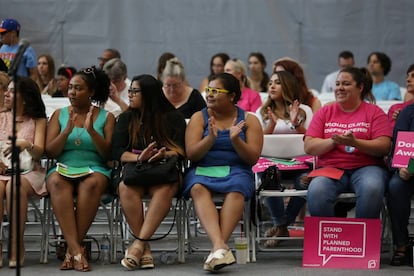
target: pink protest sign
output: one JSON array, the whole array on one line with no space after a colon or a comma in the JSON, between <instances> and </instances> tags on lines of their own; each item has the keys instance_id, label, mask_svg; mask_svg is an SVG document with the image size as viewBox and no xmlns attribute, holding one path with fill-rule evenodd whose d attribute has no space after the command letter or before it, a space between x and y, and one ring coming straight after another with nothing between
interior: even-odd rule
<instances>
[{"instance_id":1,"label":"pink protest sign","mask_svg":"<svg viewBox=\"0 0 414 276\"><path fill-rule=\"evenodd\" d=\"M399 131L397 135L397 138L395 144L395 148L393 156L392 165L392 167L397 168L406 168L408 164L409 160L409 159L414 157L414 132L404 131Z\"/></svg>"},{"instance_id":2,"label":"pink protest sign","mask_svg":"<svg viewBox=\"0 0 414 276\"><path fill-rule=\"evenodd\" d=\"M275 165L277 166L279 170L296 170L307 169L310 167L302 160L306 160L308 159L303 159L299 160L295 158L288 160L287 159L269 158L260 157L258 161L253 167L253 171L254 173L263 172L266 168L270 166Z\"/></svg>"},{"instance_id":3,"label":"pink protest sign","mask_svg":"<svg viewBox=\"0 0 414 276\"><path fill-rule=\"evenodd\" d=\"M381 220L377 219L362 219L340 218L305 217L305 228L304 247L303 262L301 266L311 268L337 268L360 269L379 269L380 265Z\"/></svg>"}]
</instances>

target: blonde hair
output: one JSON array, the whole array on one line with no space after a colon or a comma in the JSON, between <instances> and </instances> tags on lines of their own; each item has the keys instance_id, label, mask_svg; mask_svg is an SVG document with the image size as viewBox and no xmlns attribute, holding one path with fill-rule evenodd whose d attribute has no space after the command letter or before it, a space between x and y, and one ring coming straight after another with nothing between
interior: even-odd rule
<instances>
[{"instance_id":1,"label":"blonde hair","mask_svg":"<svg viewBox=\"0 0 414 276\"><path fill-rule=\"evenodd\" d=\"M186 76L183 64L181 62L178 58L174 57L175 58L169 59L166 63L166 65L162 73L161 78L162 82L166 77L173 77L178 78L185 82L186 82Z\"/></svg>"},{"instance_id":2,"label":"blonde hair","mask_svg":"<svg viewBox=\"0 0 414 276\"><path fill-rule=\"evenodd\" d=\"M250 81L247 76L246 74L247 70L247 68L243 61L239 60L241 59L233 58L235 59L231 59L227 62L231 62L233 65L233 70L237 73L241 73L241 81L243 84L245 86L250 88Z\"/></svg>"}]
</instances>

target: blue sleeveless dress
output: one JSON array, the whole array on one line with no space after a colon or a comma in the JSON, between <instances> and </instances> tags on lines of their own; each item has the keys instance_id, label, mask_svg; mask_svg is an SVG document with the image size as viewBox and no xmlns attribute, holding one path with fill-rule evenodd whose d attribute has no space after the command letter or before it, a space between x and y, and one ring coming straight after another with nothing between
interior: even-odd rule
<instances>
[{"instance_id":1,"label":"blue sleeveless dress","mask_svg":"<svg viewBox=\"0 0 414 276\"><path fill-rule=\"evenodd\" d=\"M72 131L69 135L64 146L64 148L61 154L57 159L57 161L66 165L74 167L85 167L89 166L94 172L98 172L110 178L111 170L106 164L107 160L101 157L96 148L88 132L83 128L74 127ZM104 109L100 109L98 115L93 124L94 129L102 136L104 136L104 129L106 121L107 113ZM61 127L61 131L63 131L69 119L69 110L67 106L61 109L59 116L59 123ZM56 165L48 170L47 176L56 170ZM80 144L77 140L81 140Z\"/></svg>"},{"instance_id":2,"label":"blue sleeveless dress","mask_svg":"<svg viewBox=\"0 0 414 276\"><path fill-rule=\"evenodd\" d=\"M184 178L184 190L183 194L185 198L189 198L191 188L197 183L202 184L212 191L218 193L239 192L243 194L246 201L250 199L254 193L255 186L254 183L254 177L251 166L245 163L238 155L232 145L230 139L230 130L219 130L218 135L213 146L203 158L198 163L193 163ZM197 167L210 167L212 166L229 166L230 170L227 176L214 177L203 175L197 175L196 172ZM208 116L207 109L205 108L201 111L205 120L203 137L208 136ZM245 111L238 107L237 123L238 122L245 119ZM245 133L243 130L240 135L241 139L246 140Z\"/></svg>"}]
</instances>

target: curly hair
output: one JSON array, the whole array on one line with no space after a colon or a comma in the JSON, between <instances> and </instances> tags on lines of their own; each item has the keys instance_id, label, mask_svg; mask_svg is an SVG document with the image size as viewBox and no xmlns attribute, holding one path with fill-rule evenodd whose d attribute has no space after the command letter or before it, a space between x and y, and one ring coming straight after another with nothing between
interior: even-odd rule
<instances>
[{"instance_id":1,"label":"curly hair","mask_svg":"<svg viewBox=\"0 0 414 276\"><path fill-rule=\"evenodd\" d=\"M89 90L94 92L91 98L93 102L94 101L98 102L100 105L105 103L108 99L110 91L109 89L110 85L110 80L106 73L102 69L98 69L94 66L90 67L84 68L74 74L81 77L85 81L87 86Z\"/></svg>"},{"instance_id":2,"label":"curly hair","mask_svg":"<svg viewBox=\"0 0 414 276\"><path fill-rule=\"evenodd\" d=\"M379 52L373 52L371 53L370 53L367 59L367 64L369 63L370 59L373 55L375 55L380 63L383 70L384 76L385 76L390 72L392 63L390 58L385 53Z\"/></svg>"}]
</instances>

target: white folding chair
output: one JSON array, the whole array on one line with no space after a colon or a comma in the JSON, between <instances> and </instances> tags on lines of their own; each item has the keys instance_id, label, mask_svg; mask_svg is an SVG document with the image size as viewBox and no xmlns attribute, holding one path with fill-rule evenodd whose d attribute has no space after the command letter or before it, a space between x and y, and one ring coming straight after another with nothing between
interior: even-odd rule
<instances>
[{"instance_id":1,"label":"white folding chair","mask_svg":"<svg viewBox=\"0 0 414 276\"><path fill-rule=\"evenodd\" d=\"M192 199L190 198L187 203L187 210L183 215L185 218L186 229L185 232L185 237L186 250L188 253L199 252L207 252L212 249L209 247L202 247L198 242L197 237L201 236L205 237L206 234L200 223L199 219L197 217ZM233 232L233 236L242 236L246 237L248 247L247 249L250 253L250 248L252 243L251 240L250 217L251 219L250 208L250 201L246 201L244 205L244 209L243 216L239 223L240 227L236 228ZM219 210L224 199L224 194L217 194L213 196L213 200L216 204L217 209ZM250 262L250 258L249 253L247 257L247 262ZM233 243L230 240L229 243Z\"/></svg>"},{"instance_id":2,"label":"white folding chair","mask_svg":"<svg viewBox=\"0 0 414 276\"><path fill-rule=\"evenodd\" d=\"M304 151L303 134L268 134L264 136L264 142L261 155L265 157L270 157L287 159L307 155ZM285 240L303 240L303 237L262 237L262 223L259 219L257 212L252 215L256 225L251 226L251 240L252 256L251 258L252 262L256 262L256 245L260 251L297 251L302 250L303 246L289 247L280 247L269 249L262 248L259 244L263 241L272 239ZM261 202L264 198L273 197L305 197L308 191L304 190L301 190L287 189L282 192L280 191L275 191L265 190L259 192L258 199L254 202ZM255 175L256 181L256 188L260 184L260 180L257 174ZM292 183L281 183L286 185Z\"/></svg>"}]
</instances>

